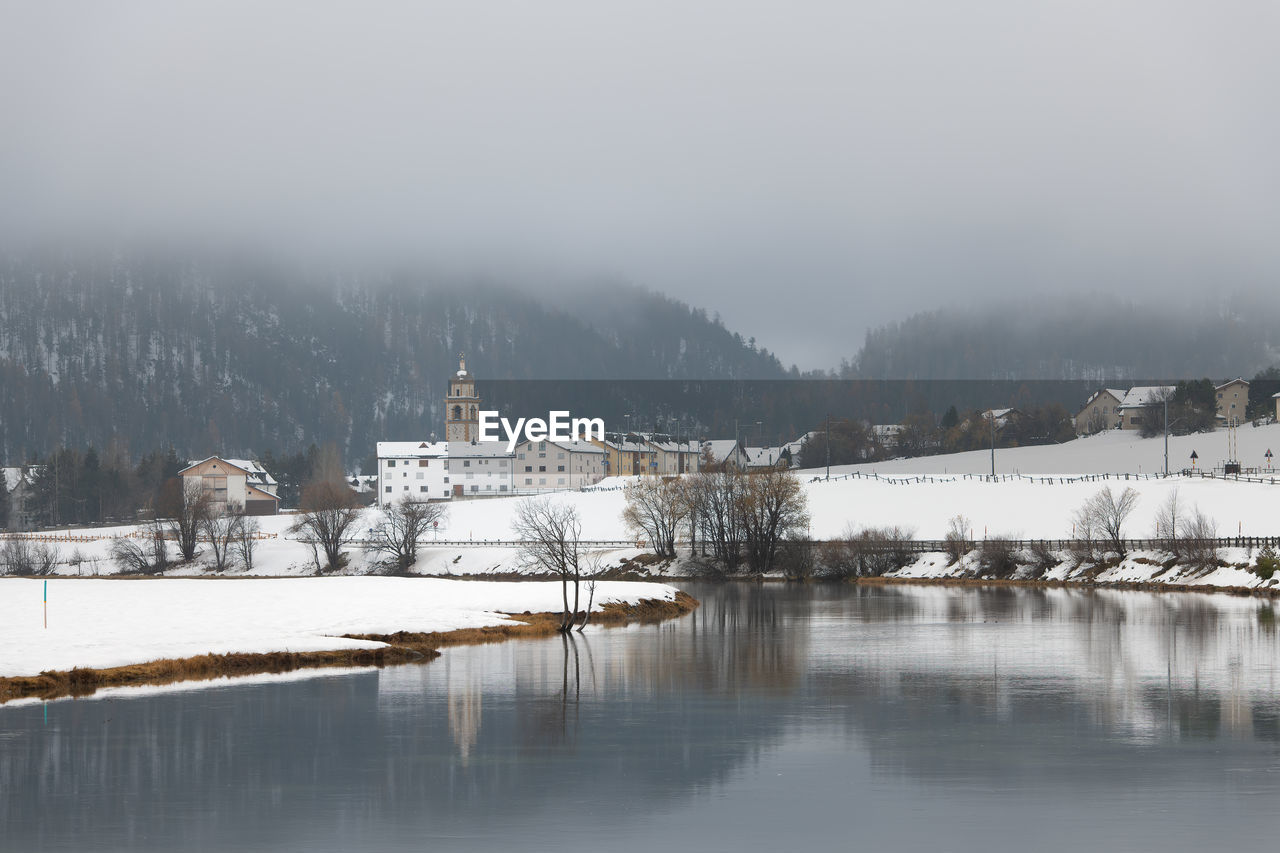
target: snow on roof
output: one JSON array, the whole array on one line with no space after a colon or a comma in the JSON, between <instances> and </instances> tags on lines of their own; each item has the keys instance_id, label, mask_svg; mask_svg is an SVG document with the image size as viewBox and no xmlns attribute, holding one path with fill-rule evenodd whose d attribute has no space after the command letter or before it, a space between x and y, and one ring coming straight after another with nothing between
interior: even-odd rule
<instances>
[{"instance_id":1,"label":"snow on roof","mask_svg":"<svg viewBox=\"0 0 1280 853\"><path fill-rule=\"evenodd\" d=\"M514 451L507 450L505 441L474 441L468 442L455 441L443 443L447 445L446 456L452 458L510 458L514 456Z\"/></svg>"},{"instance_id":2,"label":"snow on roof","mask_svg":"<svg viewBox=\"0 0 1280 853\"><path fill-rule=\"evenodd\" d=\"M1135 386L1129 389L1122 400L1119 408L1140 408L1146 406L1152 397L1158 398L1163 394L1171 394L1176 386L1168 385L1162 386Z\"/></svg>"},{"instance_id":3,"label":"snow on roof","mask_svg":"<svg viewBox=\"0 0 1280 853\"><path fill-rule=\"evenodd\" d=\"M782 447L746 447L745 451L747 455L748 467L772 467L777 465L781 456Z\"/></svg>"},{"instance_id":4,"label":"snow on roof","mask_svg":"<svg viewBox=\"0 0 1280 853\"><path fill-rule=\"evenodd\" d=\"M225 459L228 463L246 470L251 476L247 479L251 484L271 486L276 485L276 480L260 463L255 460Z\"/></svg>"},{"instance_id":5,"label":"snow on roof","mask_svg":"<svg viewBox=\"0 0 1280 853\"><path fill-rule=\"evenodd\" d=\"M1216 391L1234 384L1241 383L1248 386L1250 383L1242 378L1238 377L1233 379L1214 387Z\"/></svg>"},{"instance_id":6,"label":"snow on roof","mask_svg":"<svg viewBox=\"0 0 1280 853\"><path fill-rule=\"evenodd\" d=\"M449 442L427 442L423 441L413 442L392 442L376 442L376 453L379 458L435 458L448 455Z\"/></svg>"},{"instance_id":7,"label":"snow on roof","mask_svg":"<svg viewBox=\"0 0 1280 853\"><path fill-rule=\"evenodd\" d=\"M703 442L703 447L709 450L713 458L717 462L723 462L731 456L739 445L736 440L728 439L722 439L718 440L711 440Z\"/></svg>"},{"instance_id":8,"label":"snow on roof","mask_svg":"<svg viewBox=\"0 0 1280 853\"><path fill-rule=\"evenodd\" d=\"M588 441L557 441L545 440L546 444L557 447L575 453L583 453L604 454L605 450L601 447ZM543 441L535 442L531 440L522 441L519 446L531 445Z\"/></svg>"},{"instance_id":9,"label":"snow on roof","mask_svg":"<svg viewBox=\"0 0 1280 853\"><path fill-rule=\"evenodd\" d=\"M178 472L180 475L204 463L216 460L245 471L246 475L252 473L236 462L214 455L204 459L196 460L189 460L187 466Z\"/></svg>"},{"instance_id":10,"label":"snow on roof","mask_svg":"<svg viewBox=\"0 0 1280 853\"><path fill-rule=\"evenodd\" d=\"M17 488L19 484L24 478L24 468L20 467L4 467L6 468L0 469L3 473L6 490L11 493Z\"/></svg>"}]
</instances>

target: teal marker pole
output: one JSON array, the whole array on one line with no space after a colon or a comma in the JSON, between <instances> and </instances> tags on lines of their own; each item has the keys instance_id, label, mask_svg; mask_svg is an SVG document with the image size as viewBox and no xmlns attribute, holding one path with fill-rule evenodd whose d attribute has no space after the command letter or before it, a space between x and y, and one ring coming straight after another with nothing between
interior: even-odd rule
<instances>
[{"instance_id":1,"label":"teal marker pole","mask_svg":"<svg viewBox=\"0 0 1280 853\"><path fill-rule=\"evenodd\" d=\"M48 603L47 586L48 583L45 579L43 586L44 623L44 627L47 631L47 601Z\"/></svg>"}]
</instances>

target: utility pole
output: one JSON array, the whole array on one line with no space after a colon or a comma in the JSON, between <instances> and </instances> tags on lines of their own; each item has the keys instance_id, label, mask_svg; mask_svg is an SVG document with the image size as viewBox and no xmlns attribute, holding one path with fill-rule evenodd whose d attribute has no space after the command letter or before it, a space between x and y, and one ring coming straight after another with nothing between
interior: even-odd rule
<instances>
[{"instance_id":1,"label":"utility pole","mask_svg":"<svg viewBox=\"0 0 1280 853\"><path fill-rule=\"evenodd\" d=\"M1164 475L1168 477L1168 393L1163 394L1164 425L1163 429L1164 435Z\"/></svg>"},{"instance_id":2,"label":"utility pole","mask_svg":"<svg viewBox=\"0 0 1280 853\"><path fill-rule=\"evenodd\" d=\"M826 436L825 440L826 462L826 479L829 480L830 476L830 419L830 414L827 412L826 421Z\"/></svg>"},{"instance_id":3,"label":"utility pole","mask_svg":"<svg viewBox=\"0 0 1280 853\"><path fill-rule=\"evenodd\" d=\"M995 474L995 439L996 435L995 424L995 409L989 410L991 426L991 475L994 480Z\"/></svg>"}]
</instances>

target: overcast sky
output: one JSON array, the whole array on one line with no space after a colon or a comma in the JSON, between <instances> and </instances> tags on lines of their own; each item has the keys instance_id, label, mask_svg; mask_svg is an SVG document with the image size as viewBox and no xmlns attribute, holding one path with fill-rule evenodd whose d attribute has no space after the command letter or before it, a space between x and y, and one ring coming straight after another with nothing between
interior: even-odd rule
<instances>
[{"instance_id":1,"label":"overcast sky","mask_svg":"<svg viewBox=\"0 0 1280 853\"><path fill-rule=\"evenodd\" d=\"M127 240L197 235L371 259L417 257L441 267L534 282L623 278L720 312L728 325L805 367L828 367L856 351L865 328L931 306L1014 292L1089 291L1180 295L1276 284L1280 261L1280 3L1221 0L973 0L844 0L840 2L483 2L166 2L0 3L0 225L9 239L78 233Z\"/></svg>"}]
</instances>

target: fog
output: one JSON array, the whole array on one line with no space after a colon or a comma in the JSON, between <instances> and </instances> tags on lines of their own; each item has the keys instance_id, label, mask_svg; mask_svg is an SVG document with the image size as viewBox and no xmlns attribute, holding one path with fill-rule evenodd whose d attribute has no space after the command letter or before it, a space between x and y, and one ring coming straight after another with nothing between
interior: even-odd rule
<instances>
[{"instance_id":1,"label":"fog","mask_svg":"<svg viewBox=\"0 0 1280 853\"><path fill-rule=\"evenodd\" d=\"M629 281L699 304L800 367L828 367L856 351L866 328L942 302L971 304L1016 293L1103 292L1171 302L1272 285L1280 268L1280 115L1274 108L1280 6L1264 2L925 1L624 3L222 2L4 3L0 42L0 226L5 240L197 241L358 263L416 263L546 288L556 282Z\"/></svg>"}]
</instances>

